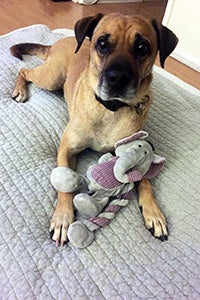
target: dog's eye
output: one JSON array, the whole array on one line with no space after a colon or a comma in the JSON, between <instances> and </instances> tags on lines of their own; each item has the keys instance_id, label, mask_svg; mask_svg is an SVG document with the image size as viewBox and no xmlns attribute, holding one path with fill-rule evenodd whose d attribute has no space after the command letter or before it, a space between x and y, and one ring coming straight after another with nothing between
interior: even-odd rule
<instances>
[{"instance_id":1,"label":"dog's eye","mask_svg":"<svg viewBox=\"0 0 200 300\"><path fill-rule=\"evenodd\" d=\"M134 46L134 50L133 48L134 54L135 54L141 57L145 57L150 51L150 46L148 41L144 39L139 39L135 41Z\"/></svg>"},{"instance_id":2,"label":"dog's eye","mask_svg":"<svg viewBox=\"0 0 200 300\"><path fill-rule=\"evenodd\" d=\"M96 48L101 54L105 54L110 52L111 50L111 45L109 41L109 35L107 34L105 35L98 38L100 39L98 39L96 44Z\"/></svg>"}]
</instances>

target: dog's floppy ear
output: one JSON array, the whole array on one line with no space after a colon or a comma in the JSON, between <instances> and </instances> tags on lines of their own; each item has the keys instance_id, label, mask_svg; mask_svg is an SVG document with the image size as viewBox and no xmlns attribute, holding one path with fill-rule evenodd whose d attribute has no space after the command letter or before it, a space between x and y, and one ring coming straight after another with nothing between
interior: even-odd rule
<instances>
[{"instance_id":1,"label":"dog's floppy ear","mask_svg":"<svg viewBox=\"0 0 200 300\"><path fill-rule=\"evenodd\" d=\"M160 59L160 63L162 68L164 68L164 63L167 57L172 53L176 46L178 42L178 39L174 33L166 27L164 26L160 23L153 19L151 22L152 25L157 35L158 47Z\"/></svg>"},{"instance_id":2,"label":"dog's floppy ear","mask_svg":"<svg viewBox=\"0 0 200 300\"><path fill-rule=\"evenodd\" d=\"M77 42L77 47L75 51L75 53L77 53L81 46L83 42L85 37L87 37L91 40L93 33L94 30L96 26L100 20L103 16L103 14L99 14L101 13L98 14L94 16L89 16L82 19L78 21L75 25L75 35Z\"/></svg>"}]
</instances>

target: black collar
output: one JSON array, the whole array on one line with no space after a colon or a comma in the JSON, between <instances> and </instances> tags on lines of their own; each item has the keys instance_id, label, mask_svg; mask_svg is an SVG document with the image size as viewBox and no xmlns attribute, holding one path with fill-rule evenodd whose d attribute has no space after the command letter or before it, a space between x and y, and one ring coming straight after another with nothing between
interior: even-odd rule
<instances>
[{"instance_id":1,"label":"black collar","mask_svg":"<svg viewBox=\"0 0 200 300\"><path fill-rule=\"evenodd\" d=\"M125 106L129 106L129 105L118 100L113 100L103 101L100 97L95 94L95 96L96 100L100 103L107 109L114 112L118 110L120 108Z\"/></svg>"},{"instance_id":2,"label":"black collar","mask_svg":"<svg viewBox=\"0 0 200 300\"><path fill-rule=\"evenodd\" d=\"M145 103L149 101L149 96L147 95L144 96L144 98L142 98L140 103L138 103L135 105L129 105L118 100L113 100L103 101L100 97L95 94L95 96L96 100L100 103L107 109L114 112L118 110L119 108L127 106L126 107L134 108L135 109L137 114L142 115L143 111L143 107Z\"/></svg>"}]
</instances>

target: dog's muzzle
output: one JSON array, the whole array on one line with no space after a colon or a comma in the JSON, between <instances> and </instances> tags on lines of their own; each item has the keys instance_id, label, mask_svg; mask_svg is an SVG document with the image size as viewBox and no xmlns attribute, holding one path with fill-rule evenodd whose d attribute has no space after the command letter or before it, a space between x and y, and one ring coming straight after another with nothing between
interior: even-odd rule
<instances>
[{"instance_id":1,"label":"dog's muzzle","mask_svg":"<svg viewBox=\"0 0 200 300\"><path fill-rule=\"evenodd\" d=\"M132 69L130 63L121 58L120 60L119 57L117 62L115 62L115 61L109 64L102 74L98 88L98 95L105 101L113 99L115 99L119 100L123 102L128 102L134 98L138 84L137 76L133 70Z\"/></svg>"}]
</instances>

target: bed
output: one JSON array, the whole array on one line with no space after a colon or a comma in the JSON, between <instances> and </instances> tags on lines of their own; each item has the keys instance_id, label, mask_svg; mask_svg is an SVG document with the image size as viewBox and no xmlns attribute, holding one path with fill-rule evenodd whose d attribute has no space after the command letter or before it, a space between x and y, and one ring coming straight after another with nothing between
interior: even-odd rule
<instances>
[{"instance_id":1,"label":"bed","mask_svg":"<svg viewBox=\"0 0 200 300\"><path fill-rule=\"evenodd\" d=\"M70 243L63 247L58 247L50 240L48 230L50 221L56 202L56 193L49 180L52 169L56 166L56 156L60 138L67 122L67 106L61 93L45 91L29 84L30 98L26 103L17 103L10 99L18 71L21 67L32 67L40 64L40 58L25 56L23 62L10 55L8 47L20 42L33 42L47 44L52 44L60 38L73 35L72 30L58 30L52 31L44 25L33 25L10 33L0 37L0 211L0 300L47 299L100 300L165 299L200 299L200 172L200 92L158 67L154 68L153 94L154 99L145 128L158 154L166 158L165 168L152 182L158 203L167 218L170 238L165 242L156 239L144 228L136 197L120 211L110 225L96 231L95 240L90 246L84 249L74 248ZM96 161L98 155L90 150L79 156L78 172L84 172L89 161Z\"/></svg>"}]
</instances>

